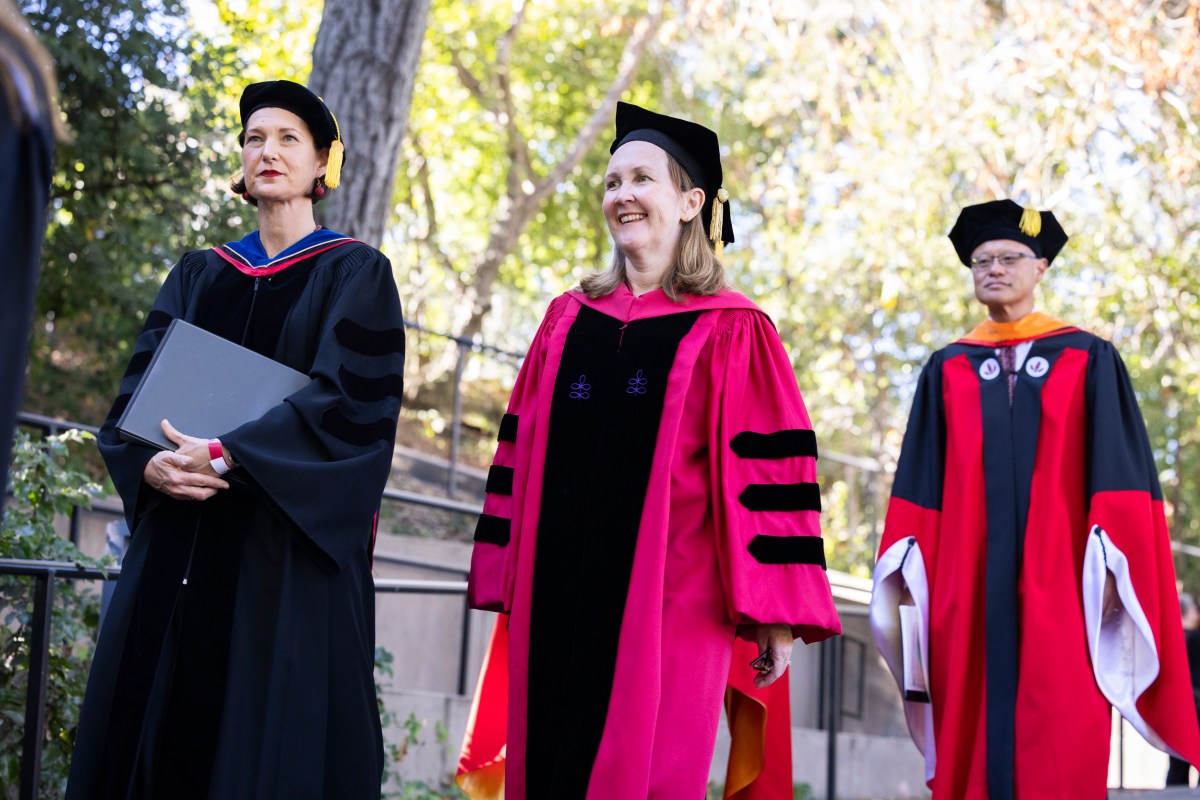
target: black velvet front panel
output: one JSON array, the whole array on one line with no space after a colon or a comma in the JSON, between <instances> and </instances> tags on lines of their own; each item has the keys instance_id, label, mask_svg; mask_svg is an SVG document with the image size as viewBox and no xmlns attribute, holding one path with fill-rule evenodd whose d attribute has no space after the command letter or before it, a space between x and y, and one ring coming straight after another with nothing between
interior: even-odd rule
<instances>
[{"instance_id":1,"label":"black velvet front panel","mask_svg":"<svg viewBox=\"0 0 1200 800\"><path fill-rule=\"evenodd\" d=\"M252 499L238 492L223 492L201 504L166 503L154 510L158 523L174 535L157 536L150 545L132 621L125 643L105 749L104 797L139 797L206 798L227 682L231 624L242 550L254 519Z\"/></svg>"},{"instance_id":2,"label":"black velvet front panel","mask_svg":"<svg viewBox=\"0 0 1200 800\"><path fill-rule=\"evenodd\" d=\"M636 543L664 404L667 379L679 345L699 315L693 312L625 323L583 307L566 338L550 416L543 492L532 593L526 781L528 800L584 800L591 770L604 730Z\"/></svg>"},{"instance_id":3,"label":"black velvet front panel","mask_svg":"<svg viewBox=\"0 0 1200 800\"><path fill-rule=\"evenodd\" d=\"M987 475L986 504L987 515L985 617L987 632L985 649L987 714L986 718L988 794L996 800L1012 800L1015 796L1015 721L1020 651L1020 614L1018 595L1023 548L1040 425L1042 387L1061 350L1059 337L1034 342L1023 365L1038 357L1046 359L1046 368L1036 377L1027 369L1018 369L1011 400L1005 373L995 377L984 363L994 359L993 348L974 348L967 352L970 363L980 377L980 402L982 417L984 467Z\"/></svg>"},{"instance_id":4,"label":"black velvet front panel","mask_svg":"<svg viewBox=\"0 0 1200 800\"><path fill-rule=\"evenodd\" d=\"M258 276L247 275L232 267L220 270L206 296L207 303L198 308L194 324L268 357L275 357L283 324L307 284L313 268L319 260L314 258L296 264L272 275Z\"/></svg>"},{"instance_id":5,"label":"black velvet front panel","mask_svg":"<svg viewBox=\"0 0 1200 800\"><path fill-rule=\"evenodd\" d=\"M255 504L250 496L234 489L198 504L166 503L156 509L155 526L172 534L155 536L148 545L147 559L123 653L106 743L105 772L101 779L105 797L149 796L185 799L206 797L223 707L238 577L244 540L252 534ZM309 259L271 276L256 279L230 267L220 271L194 323L269 357L274 357L283 323L307 284L317 259Z\"/></svg>"}]
</instances>

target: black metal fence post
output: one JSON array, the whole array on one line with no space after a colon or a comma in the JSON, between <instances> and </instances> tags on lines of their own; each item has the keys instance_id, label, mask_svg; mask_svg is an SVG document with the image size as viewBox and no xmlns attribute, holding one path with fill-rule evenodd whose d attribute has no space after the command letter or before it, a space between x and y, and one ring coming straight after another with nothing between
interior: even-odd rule
<instances>
[{"instance_id":1,"label":"black metal fence post","mask_svg":"<svg viewBox=\"0 0 1200 800\"><path fill-rule=\"evenodd\" d=\"M1118 730L1118 750L1119 754L1118 763L1118 788L1125 789L1125 749L1124 745L1125 733L1124 718L1119 715L1117 720Z\"/></svg>"},{"instance_id":2,"label":"black metal fence post","mask_svg":"<svg viewBox=\"0 0 1200 800\"><path fill-rule=\"evenodd\" d=\"M78 548L80 541L80 527L81 523L80 516L80 507L75 505L72 509L69 521L69 541Z\"/></svg>"},{"instance_id":3,"label":"black metal fence post","mask_svg":"<svg viewBox=\"0 0 1200 800\"><path fill-rule=\"evenodd\" d=\"M453 411L450 454L447 478L447 494L452 498L455 494L461 436L462 416L462 379L469 350L467 345L460 341L456 345L457 350L454 374Z\"/></svg>"},{"instance_id":4,"label":"black metal fence post","mask_svg":"<svg viewBox=\"0 0 1200 800\"><path fill-rule=\"evenodd\" d=\"M825 705L827 734L827 753L826 796L827 800L837 800L837 739L842 701L842 690L840 678L841 669L842 639L839 635L825 641L822 646L823 670L826 681L826 701Z\"/></svg>"},{"instance_id":5,"label":"black metal fence post","mask_svg":"<svg viewBox=\"0 0 1200 800\"><path fill-rule=\"evenodd\" d=\"M459 661L457 687L457 693L463 696L467 695L467 675L469 664L470 629L471 609L469 600L464 594L463 607L463 618L461 630Z\"/></svg>"},{"instance_id":6,"label":"black metal fence post","mask_svg":"<svg viewBox=\"0 0 1200 800\"><path fill-rule=\"evenodd\" d=\"M21 765L19 793L21 800L37 800L39 792L40 766L44 733L49 665L49 653L55 572L51 571L34 577L34 603L27 677L28 681Z\"/></svg>"}]
</instances>

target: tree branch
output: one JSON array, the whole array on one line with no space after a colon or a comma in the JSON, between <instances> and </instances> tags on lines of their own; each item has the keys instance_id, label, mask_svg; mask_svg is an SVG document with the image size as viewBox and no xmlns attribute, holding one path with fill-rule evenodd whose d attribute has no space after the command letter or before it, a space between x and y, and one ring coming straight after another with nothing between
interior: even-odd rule
<instances>
[{"instance_id":1,"label":"tree branch","mask_svg":"<svg viewBox=\"0 0 1200 800\"><path fill-rule=\"evenodd\" d=\"M516 119L516 112L511 90L511 56L516 37L525 18L526 2L521 2L515 12L510 26L498 44L496 63L496 73L499 102L508 140L507 150L511 163L506 182L508 196L515 196L520 192L523 180L534 180L531 154L527 142L519 130Z\"/></svg>"},{"instance_id":2,"label":"tree branch","mask_svg":"<svg viewBox=\"0 0 1200 800\"><path fill-rule=\"evenodd\" d=\"M431 187L428 161L417 137L412 137L411 144L419 160L419 166L417 172L417 181L422 191L424 199L423 203L428 231L425 243L431 250L437 263L450 274L455 272L453 261L441 246L439 239L439 228L435 203Z\"/></svg>"},{"instance_id":3,"label":"tree branch","mask_svg":"<svg viewBox=\"0 0 1200 800\"><path fill-rule=\"evenodd\" d=\"M495 105L493 100L485 91L482 83L462 62L456 50L450 54L451 64L454 68L459 79L470 95L479 103L481 107L490 112L495 113Z\"/></svg>"},{"instance_id":4,"label":"tree branch","mask_svg":"<svg viewBox=\"0 0 1200 800\"><path fill-rule=\"evenodd\" d=\"M618 66L617 76L602 101L577 137L573 148L567 157L554 166L549 172L535 187L535 191L527 196L527 203L533 204L535 208L575 169L591 149L602 131L610 124L618 101L632 83L644 51L661 25L663 12L663 3L659 0L653 0L648 5L647 15L636 23L633 33L627 42Z\"/></svg>"},{"instance_id":5,"label":"tree branch","mask_svg":"<svg viewBox=\"0 0 1200 800\"><path fill-rule=\"evenodd\" d=\"M537 210L556 188L581 162L594 145L600 134L611 122L617 102L632 83L644 51L661 25L663 14L663 0L650 0L645 17L637 21L623 51L615 78L604 97L578 135L570 152L543 177L535 181L533 191L527 193L510 179L508 194L500 199L498 212L489 232L489 241L480 260L473 269L475 280L472 285L471 315L459 333L466 337L474 337L480 330L483 319L492 307L491 292L502 262L515 246L520 236Z\"/></svg>"},{"instance_id":6,"label":"tree branch","mask_svg":"<svg viewBox=\"0 0 1200 800\"><path fill-rule=\"evenodd\" d=\"M496 64L498 73L506 77L510 67L512 49L520 28L524 21L527 2L522 1L514 13L510 26L498 43Z\"/></svg>"}]
</instances>

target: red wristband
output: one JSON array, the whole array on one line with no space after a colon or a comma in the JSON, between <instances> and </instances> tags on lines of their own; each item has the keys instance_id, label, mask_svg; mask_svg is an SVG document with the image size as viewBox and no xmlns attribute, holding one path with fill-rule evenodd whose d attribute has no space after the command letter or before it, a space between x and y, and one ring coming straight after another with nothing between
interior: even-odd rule
<instances>
[{"instance_id":1,"label":"red wristband","mask_svg":"<svg viewBox=\"0 0 1200 800\"><path fill-rule=\"evenodd\" d=\"M229 471L231 467L224 457L222 445L218 439L210 439L208 442L208 447L210 458L210 465L218 475L223 475Z\"/></svg>"}]
</instances>

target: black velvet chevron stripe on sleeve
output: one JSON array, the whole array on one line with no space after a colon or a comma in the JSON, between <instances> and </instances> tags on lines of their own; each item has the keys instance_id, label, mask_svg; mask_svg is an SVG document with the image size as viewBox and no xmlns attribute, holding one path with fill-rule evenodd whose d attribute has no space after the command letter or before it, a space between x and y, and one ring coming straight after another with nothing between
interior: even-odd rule
<instances>
[{"instance_id":1,"label":"black velvet chevron stripe on sleeve","mask_svg":"<svg viewBox=\"0 0 1200 800\"><path fill-rule=\"evenodd\" d=\"M132 393L121 393L115 400L112 408L107 419L110 420L118 420L124 412L128 405L132 397Z\"/></svg>"},{"instance_id":2,"label":"black velvet chevron stripe on sleeve","mask_svg":"<svg viewBox=\"0 0 1200 800\"><path fill-rule=\"evenodd\" d=\"M504 495L511 495L513 490L514 471L513 468L496 465L490 467L485 489L489 493Z\"/></svg>"},{"instance_id":3,"label":"black velvet chevron stripe on sleeve","mask_svg":"<svg viewBox=\"0 0 1200 800\"><path fill-rule=\"evenodd\" d=\"M811 564L827 569L822 538L815 536L772 536L759 534L753 539L748 547L748 552L761 564Z\"/></svg>"},{"instance_id":4,"label":"black velvet chevron stripe on sleeve","mask_svg":"<svg viewBox=\"0 0 1200 800\"><path fill-rule=\"evenodd\" d=\"M816 437L812 430L802 429L786 429L770 433L760 433L748 431L737 434L731 441L731 447L734 453L742 458L765 459L779 459L793 457L817 457Z\"/></svg>"},{"instance_id":5,"label":"black velvet chevron stripe on sleeve","mask_svg":"<svg viewBox=\"0 0 1200 800\"><path fill-rule=\"evenodd\" d=\"M739 497L739 502L750 511L821 511L821 504L819 486L815 483L802 482L786 484L749 484Z\"/></svg>"},{"instance_id":6,"label":"black velvet chevron stripe on sleeve","mask_svg":"<svg viewBox=\"0 0 1200 800\"><path fill-rule=\"evenodd\" d=\"M172 315L160 309L153 309L148 315L144 326L145 329L164 328L168 327L174 318Z\"/></svg>"},{"instance_id":7,"label":"black velvet chevron stripe on sleeve","mask_svg":"<svg viewBox=\"0 0 1200 800\"><path fill-rule=\"evenodd\" d=\"M382 377L376 378L359 375L349 370L344 366L340 366L338 372L340 381L347 394L356 400L366 403L380 401L390 397L401 398L403 391L403 376L395 374L389 374Z\"/></svg>"},{"instance_id":8,"label":"black velvet chevron stripe on sleeve","mask_svg":"<svg viewBox=\"0 0 1200 800\"><path fill-rule=\"evenodd\" d=\"M478 521L474 537L474 541L482 543L505 546L509 543L511 534L511 520L487 514L481 514Z\"/></svg>"},{"instance_id":9,"label":"black velvet chevron stripe on sleeve","mask_svg":"<svg viewBox=\"0 0 1200 800\"><path fill-rule=\"evenodd\" d=\"M505 442L516 442L517 437L518 419L518 415L510 414L507 413L503 415L499 428L498 441Z\"/></svg>"},{"instance_id":10,"label":"black velvet chevron stripe on sleeve","mask_svg":"<svg viewBox=\"0 0 1200 800\"><path fill-rule=\"evenodd\" d=\"M346 443L361 447L367 446L379 440L386 441L394 437L395 424L389 419L385 418L368 423L352 422L339 407L331 407L322 415L321 428Z\"/></svg>"},{"instance_id":11,"label":"black velvet chevron stripe on sleeve","mask_svg":"<svg viewBox=\"0 0 1200 800\"><path fill-rule=\"evenodd\" d=\"M404 331L400 328L373 330L365 327L348 318L344 318L335 325L334 332L339 344L348 349L366 356L382 356L404 352Z\"/></svg>"},{"instance_id":12,"label":"black velvet chevron stripe on sleeve","mask_svg":"<svg viewBox=\"0 0 1200 800\"><path fill-rule=\"evenodd\" d=\"M140 375L145 371L153 357L154 353L150 350L143 350L133 354L129 361L125 375L127 377L133 375Z\"/></svg>"}]
</instances>

